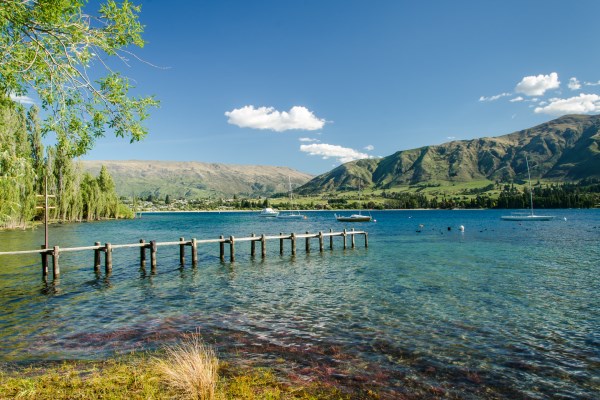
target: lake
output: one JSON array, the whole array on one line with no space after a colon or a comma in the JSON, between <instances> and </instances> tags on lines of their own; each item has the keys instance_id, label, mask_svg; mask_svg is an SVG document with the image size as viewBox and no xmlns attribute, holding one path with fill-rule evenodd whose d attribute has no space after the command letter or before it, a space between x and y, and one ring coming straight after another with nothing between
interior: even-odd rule
<instances>
[{"instance_id":1,"label":"lake","mask_svg":"<svg viewBox=\"0 0 600 400\"><path fill-rule=\"evenodd\" d=\"M65 247L93 245L97 241L118 244L147 240L176 241L182 238L213 239L220 235L242 237L257 234L302 233L356 228L370 232L368 249L359 235L356 248L343 250L341 238L335 238L334 250L318 251L318 240L313 239L310 254L305 253L303 240L299 240L296 257L291 256L288 240L284 255L279 254L279 241L267 241L267 258L250 257L250 243L236 243L236 262L220 261L218 244L198 245L199 261L197 268L191 268L189 247L184 268L179 267L179 247L159 247L157 274L139 268L139 249L115 249L111 276L93 273L93 251L60 254L61 275L59 282L42 282L39 256L0 256L0 363L20 363L69 359L99 359L138 350L154 349L176 340L182 333L199 331L224 359L272 367L290 379L316 380L335 383L348 390L370 387L389 399L409 394L470 398L599 398L600 385L600 210L543 210L558 217L550 222L512 222L499 220L506 210L406 210L371 212L377 222L353 225L336 222L331 212L306 212L307 220L260 219L256 213L169 213L147 214L137 220L53 225L50 229L50 244ZM32 231L0 232L0 251L35 249L43 242L43 228Z\"/></svg>"}]
</instances>

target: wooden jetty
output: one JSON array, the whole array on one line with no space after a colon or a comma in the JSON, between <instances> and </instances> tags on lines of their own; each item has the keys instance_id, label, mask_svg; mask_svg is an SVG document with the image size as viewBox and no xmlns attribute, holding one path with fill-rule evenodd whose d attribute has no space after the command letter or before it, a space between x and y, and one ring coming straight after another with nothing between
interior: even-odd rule
<instances>
[{"instance_id":1,"label":"wooden jetty","mask_svg":"<svg viewBox=\"0 0 600 400\"><path fill-rule=\"evenodd\" d=\"M43 245L37 250L14 251L10 252L0 252L0 256L11 255L40 254L42 263L42 277L47 278L49 269L48 258L52 257L52 269L54 279L58 278L60 274L59 260L60 254L70 252L93 251L94 257L94 268L95 272L100 272L102 254L104 254L104 261L105 271L107 275L111 273L113 264L113 250L121 248L140 248L140 266L145 269L147 249L149 250L151 271L155 273L157 265L157 253L158 247L169 246L179 246L179 256L181 267L185 266L185 259L186 247L191 247L191 266L196 267L198 263L198 244L219 243L219 256L221 261L225 261L225 246L229 244L229 254L231 263L235 261L235 245L239 243L250 242L250 251L253 258L256 254L256 243L260 242L262 259L266 257L267 240L279 240L279 254L284 255L284 241L290 240L291 255L295 257L297 250L297 240L305 238L305 250L307 254L311 252L310 239L318 239L320 252L324 251L324 239L329 236L329 248L333 251L334 237L341 237L343 241L343 249L347 249L347 238L350 237L351 243L351 248L355 248L355 235L364 235L364 246L368 248L368 233L364 231L357 231L353 229L349 231L333 232L331 229L327 232L297 234L293 233L268 236L263 234L259 236L253 233L250 237L243 237L237 238L233 236L225 237L221 235L218 239L186 240L181 236L178 241L164 242L151 241L147 242L141 238L138 243L124 244L116 244L95 242L93 246L62 248L58 246L50 247Z\"/></svg>"}]
</instances>

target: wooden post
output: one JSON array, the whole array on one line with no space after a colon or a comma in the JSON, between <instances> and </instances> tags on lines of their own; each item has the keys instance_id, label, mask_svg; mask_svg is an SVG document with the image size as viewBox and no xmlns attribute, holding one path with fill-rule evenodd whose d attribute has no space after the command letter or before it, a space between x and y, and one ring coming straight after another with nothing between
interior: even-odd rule
<instances>
[{"instance_id":1,"label":"wooden post","mask_svg":"<svg viewBox=\"0 0 600 400\"><path fill-rule=\"evenodd\" d=\"M310 241L309 237L306 237L305 240L305 247L306 253L310 253ZM307 230L306 232L307 236L309 233Z\"/></svg>"},{"instance_id":2,"label":"wooden post","mask_svg":"<svg viewBox=\"0 0 600 400\"><path fill-rule=\"evenodd\" d=\"M230 261L233 262L235 261L235 247L234 236L230 236L229 242L230 244Z\"/></svg>"},{"instance_id":3,"label":"wooden post","mask_svg":"<svg viewBox=\"0 0 600 400\"><path fill-rule=\"evenodd\" d=\"M140 239L139 242L143 245L141 246L140 247L140 266L141 268L145 268L146 262L146 248L147 246L144 239Z\"/></svg>"},{"instance_id":4,"label":"wooden post","mask_svg":"<svg viewBox=\"0 0 600 400\"><path fill-rule=\"evenodd\" d=\"M255 257L256 251L256 242L253 240L251 242L251 257ZM253 238L256 236L255 233L252 233L251 236Z\"/></svg>"},{"instance_id":5,"label":"wooden post","mask_svg":"<svg viewBox=\"0 0 600 400\"><path fill-rule=\"evenodd\" d=\"M344 229L342 234L343 238L343 249L346 249L347 247L347 233L346 229Z\"/></svg>"},{"instance_id":6,"label":"wooden post","mask_svg":"<svg viewBox=\"0 0 600 400\"><path fill-rule=\"evenodd\" d=\"M107 275L111 273L112 267L112 246L110 243L106 243L105 246L105 274Z\"/></svg>"},{"instance_id":7,"label":"wooden post","mask_svg":"<svg viewBox=\"0 0 600 400\"><path fill-rule=\"evenodd\" d=\"M296 238L294 233L292 233L291 236L291 252L292 256L295 256L296 254Z\"/></svg>"},{"instance_id":8,"label":"wooden post","mask_svg":"<svg viewBox=\"0 0 600 400\"><path fill-rule=\"evenodd\" d=\"M46 279L48 274L48 255L47 251L45 251L41 253L42 268L42 273L43 279ZM41 249L46 249L46 247L45 245L41 245Z\"/></svg>"},{"instance_id":9,"label":"wooden post","mask_svg":"<svg viewBox=\"0 0 600 400\"><path fill-rule=\"evenodd\" d=\"M284 239L282 238L279 239L280 249L280 255L283 255L284 251ZM279 233L280 237L283 236L283 233L281 232Z\"/></svg>"},{"instance_id":10,"label":"wooden post","mask_svg":"<svg viewBox=\"0 0 600 400\"><path fill-rule=\"evenodd\" d=\"M319 233L319 251L322 253L324 250L324 242L323 233L321 230Z\"/></svg>"},{"instance_id":11,"label":"wooden post","mask_svg":"<svg viewBox=\"0 0 600 400\"><path fill-rule=\"evenodd\" d=\"M368 248L368 234L366 231L364 234L365 246L365 248Z\"/></svg>"},{"instance_id":12,"label":"wooden post","mask_svg":"<svg viewBox=\"0 0 600 400\"><path fill-rule=\"evenodd\" d=\"M180 265L183 267L185 264L185 250L184 237L180 237L179 239L180 243L179 245L180 251Z\"/></svg>"},{"instance_id":13,"label":"wooden post","mask_svg":"<svg viewBox=\"0 0 600 400\"><path fill-rule=\"evenodd\" d=\"M223 263L225 257L224 254L224 247L225 243L224 240L224 236L222 235L219 236L220 240L221 240L219 244L220 248L220 259Z\"/></svg>"},{"instance_id":14,"label":"wooden post","mask_svg":"<svg viewBox=\"0 0 600 400\"><path fill-rule=\"evenodd\" d=\"M99 248L94 250L94 270L97 274L99 272L100 268L101 261L101 257L100 252L101 254L101 248L100 250ZM102 244L99 242L95 242L94 244L95 246L99 246Z\"/></svg>"},{"instance_id":15,"label":"wooden post","mask_svg":"<svg viewBox=\"0 0 600 400\"><path fill-rule=\"evenodd\" d=\"M351 246L354 250L355 246L355 236L354 232L355 230L356 229L352 228L351 241Z\"/></svg>"},{"instance_id":16,"label":"wooden post","mask_svg":"<svg viewBox=\"0 0 600 400\"><path fill-rule=\"evenodd\" d=\"M53 259L53 278L57 280L60 274L59 261L59 246L54 246L53 249L52 253Z\"/></svg>"},{"instance_id":17,"label":"wooden post","mask_svg":"<svg viewBox=\"0 0 600 400\"><path fill-rule=\"evenodd\" d=\"M265 258L266 256L266 239L265 234L262 234L261 237L261 254L262 258Z\"/></svg>"},{"instance_id":18,"label":"wooden post","mask_svg":"<svg viewBox=\"0 0 600 400\"><path fill-rule=\"evenodd\" d=\"M333 235L331 235L329 239L330 243L330 250L333 250ZM331 233L334 231L330 228L329 232Z\"/></svg>"},{"instance_id":19,"label":"wooden post","mask_svg":"<svg viewBox=\"0 0 600 400\"><path fill-rule=\"evenodd\" d=\"M192 250L192 266L195 267L197 266L198 260L197 246L197 242L196 238L192 238L191 244Z\"/></svg>"},{"instance_id":20,"label":"wooden post","mask_svg":"<svg viewBox=\"0 0 600 400\"><path fill-rule=\"evenodd\" d=\"M157 260L157 248L156 241L154 240L150 242L150 253L151 267L151 271L152 273L156 272Z\"/></svg>"}]
</instances>

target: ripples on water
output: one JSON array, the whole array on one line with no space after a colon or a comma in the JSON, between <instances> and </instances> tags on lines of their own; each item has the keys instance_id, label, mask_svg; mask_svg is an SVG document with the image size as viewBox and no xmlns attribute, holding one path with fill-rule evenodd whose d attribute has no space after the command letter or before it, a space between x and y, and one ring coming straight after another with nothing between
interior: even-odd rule
<instances>
[{"instance_id":1,"label":"ripples on water","mask_svg":"<svg viewBox=\"0 0 600 400\"><path fill-rule=\"evenodd\" d=\"M132 350L150 349L178 339L181 334L199 329L207 340L216 345L222 356L270 365L292 379L316 379L354 390L371 388L390 398L413 392L423 396L531 398L594 398L599 396L600 344L599 260L600 218L599 210L556 210L557 221L519 224L499 220L500 211L405 211L373 213L378 223L355 226L369 231L369 249L364 248L362 237L356 237L357 249L342 250L341 238L335 238L334 251L318 252L318 240L313 240L311 254L305 255L303 240L299 240L297 257L290 257L288 241L285 255L279 256L279 242L269 241L267 259L250 258L249 243L237 243L235 264L218 261L218 244L199 246L199 267L178 267L178 247L159 247L157 275L139 269L138 249L115 249L113 274L93 274L93 252L61 254L61 281L41 283L38 257L0 258L0 361L11 362L77 358L100 358ZM222 234L238 236L343 229L344 225L335 222L331 213L312 213L306 221L263 220L249 213L145 215L141 220L52 226L51 241L63 247L89 245L94 242L133 243L141 239L173 242L180 237L215 238ZM29 232L0 232L0 250L36 248L43 240L43 231ZM466 227L464 234L458 231L459 224Z\"/></svg>"}]
</instances>

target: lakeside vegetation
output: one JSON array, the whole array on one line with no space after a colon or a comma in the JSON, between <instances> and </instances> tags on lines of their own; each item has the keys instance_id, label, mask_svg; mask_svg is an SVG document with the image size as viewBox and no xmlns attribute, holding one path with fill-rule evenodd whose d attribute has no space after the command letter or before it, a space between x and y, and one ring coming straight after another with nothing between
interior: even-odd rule
<instances>
[{"instance_id":1,"label":"lakeside vegetation","mask_svg":"<svg viewBox=\"0 0 600 400\"><path fill-rule=\"evenodd\" d=\"M167 195L163 198L151 196L133 200L125 198L120 199L139 211L254 210L269 206L279 209L328 210L347 209L452 209L456 208L471 209L518 209L529 208L530 197L528 184L521 181L507 182L474 181L463 183L426 183L383 190L365 189L360 194L355 190L337 192L333 191L314 196L304 195L295 197L293 206L290 202L287 193L280 193L268 198L247 198L243 197L194 199L176 198ZM576 183L564 183L539 181L532 184L534 204L536 208L589 208L600 207L600 179L589 178Z\"/></svg>"},{"instance_id":2,"label":"lakeside vegetation","mask_svg":"<svg viewBox=\"0 0 600 400\"><path fill-rule=\"evenodd\" d=\"M49 200L49 220L62 222L87 221L114 218L132 218L133 212L119 201L113 180L106 168L102 168L97 177L85 172L79 163L74 160L66 142L60 142L44 150L38 109L35 105L27 109L7 98L0 98L0 229L23 228L29 226L37 220L43 219L44 198L39 198L46 192L52 196Z\"/></svg>"}]
</instances>

